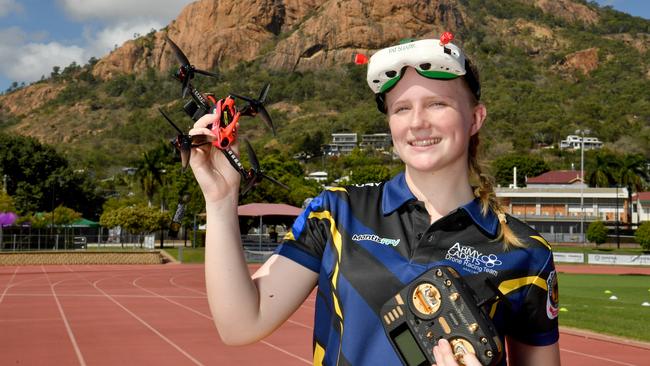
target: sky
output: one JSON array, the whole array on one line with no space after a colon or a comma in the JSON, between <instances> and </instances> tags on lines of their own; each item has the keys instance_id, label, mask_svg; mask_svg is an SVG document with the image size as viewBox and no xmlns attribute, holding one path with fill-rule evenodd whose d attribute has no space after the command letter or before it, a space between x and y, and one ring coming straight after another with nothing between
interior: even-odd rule
<instances>
[{"instance_id":1,"label":"sky","mask_svg":"<svg viewBox=\"0 0 650 366\"><path fill-rule=\"evenodd\" d=\"M101 58L114 48L133 38L135 33L146 34L153 29L158 30L169 24L191 0L0 0L0 92L6 90L13 81L29 83L38 80L44 75L49 76L54 66L66 67L73 61L80 65L86 64L91 57ZM600 5L609 5L618 10L650 20L650 0L596 0Z\"/></svg>"}]
</instances>

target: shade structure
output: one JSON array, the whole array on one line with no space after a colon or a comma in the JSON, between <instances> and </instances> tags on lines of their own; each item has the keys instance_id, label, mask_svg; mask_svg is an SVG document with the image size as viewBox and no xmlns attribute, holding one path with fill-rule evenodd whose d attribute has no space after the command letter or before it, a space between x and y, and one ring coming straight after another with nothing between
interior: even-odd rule
<instances>
[{"instance_id":1,"label":"shade structure","mask_svg":"<svg viewBox=\"0 0 650 366\"><path fill-rule=\"evenodd\" d=\"M296 217L303 211L300 208L285 204L261 203L253 203L249 204L238 206L238 216L243 217L241 216L259 217L258 226L259 234L257 240L261 252L262 244L262 239L263 217L267 217L264 221L268 224L271 222L277 222L288 217Z\"/></svg>"},{"instance_id":2,"label":"shade structure","mask_svg":"<svg viewBox=\"0 0 650 366\"><path fill-rule=\"evenodd\" d=\"M100 225L99 223L94 221L83 218L80 218L72 223L70 226L75 227L99 227Z\"/></svg>"},{"instance_id":3,"label":"shade structure","mask_svg":"<svg viewBox=\"0 0 650 366\"><path fill-rule=\"evenodd\" d=\"M241 216L297 216L301 213L302 209L289 205L285 204L263 203L253 203L249 204L238 206L238 215Z\"/></svg>"}]
</instances>

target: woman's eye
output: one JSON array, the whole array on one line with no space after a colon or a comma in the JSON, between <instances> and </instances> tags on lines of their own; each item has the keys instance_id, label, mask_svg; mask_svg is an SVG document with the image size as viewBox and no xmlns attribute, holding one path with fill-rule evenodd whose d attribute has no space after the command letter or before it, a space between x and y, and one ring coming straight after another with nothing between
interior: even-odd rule
<instances>
[{"instance_id":1,"label":"woman's eye","mask_svg":"<svg viewBox=\"0 0 650 366\"><path fill-rule=\"evenodd\" d=\"M407 107L402 107L404 106L395 108L394 113L398 113L402 111L404 111L408 109Z\"/></svg>"}]
</instances>

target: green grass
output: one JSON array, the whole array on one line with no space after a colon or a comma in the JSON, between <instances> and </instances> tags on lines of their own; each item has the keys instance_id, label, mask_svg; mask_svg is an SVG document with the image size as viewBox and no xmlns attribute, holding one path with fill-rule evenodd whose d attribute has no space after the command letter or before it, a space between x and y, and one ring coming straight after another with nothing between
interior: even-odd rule
<instances>
[{"instance_id":1,"label":"green grass","mask_svg":"<svg viewBox=\"0 0 650 366\"><path fill-rule=\"evenodd\" d=\"M623 255L628 254L636 255L643 254L644 250L640 248L624 248L620 249L614 248L599 248L592 246L581 247L579 246L553 246L553 252L570 252L574 253L597 254L619 254Z\"/></svg>"},{"instance_id":2,"label":"green grass","mask_svg":"<svg viewBox=\"0 0 650 366\"><path fill-rule=\"evenodd\" d=\"M612 275L564 274L560 273L559 277L560 307L567 310L560 313L560 325L590 330L602 333L650 342L650 333L646 329L650 323L650 307L640 306L644 301L650 302L650 276L636 275ZM609 300L612 295L618 296L618 300ZM606 293L607 289L610 293Z\"/></svg>"},{"instance_id":3,"label":"green grass","mask_svg":"<svg viewBox=\"0 0 650 366\"><path fill-rule=\"evenodd\" d=\"M182 250L182 263L205 263L205 248L199 248L184 247ZM179 260L179 248L168 248L163 250L171 256L178 260Z\"/></svg>"}]
</instances>

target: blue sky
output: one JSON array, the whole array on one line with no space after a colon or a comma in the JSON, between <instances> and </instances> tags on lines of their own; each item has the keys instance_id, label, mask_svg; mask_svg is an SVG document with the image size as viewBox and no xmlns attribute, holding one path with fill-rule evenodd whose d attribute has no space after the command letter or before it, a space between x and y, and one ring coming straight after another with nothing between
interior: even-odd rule
<instances>
[{"instance_id":1,"label":"blue sky","mask_svg":"<svg viewBox=\"0 0 650 366\"><path fill-rule=\"evenodd\" d=\"M92 57L100 58L108 53L114 47L133 37L134 33L146 34L152 29L159 29L165 26L179 14L183 7L193 1L189 0L0 0L0 92L6 90L13 81L28 83L49 75L53 66L65 67L73 61L83 65ZM600 5L610 5L614 8L634 15L650 19L650 0L596 0Z\"/></svg>"}]
</instances>

